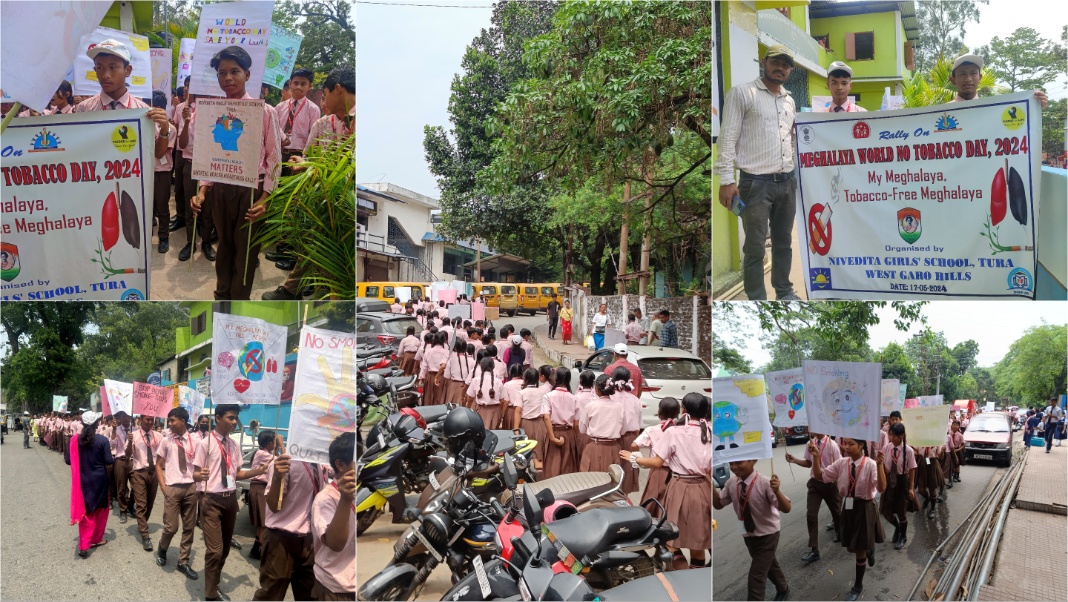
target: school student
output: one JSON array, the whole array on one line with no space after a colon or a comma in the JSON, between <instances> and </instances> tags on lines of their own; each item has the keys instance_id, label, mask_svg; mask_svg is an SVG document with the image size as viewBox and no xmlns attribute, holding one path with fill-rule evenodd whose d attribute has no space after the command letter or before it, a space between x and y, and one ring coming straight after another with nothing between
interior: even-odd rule
<instances>
[{"instance_id":1,"label":"school student","mask_svg":"<svg viewBox=\"0 0 1068 602\"><path fill-rule=\"evenodd\" d=\"M556 369L554 388L543 396L548 406L552 432L555 436L553 443L545 452L544 478L577 472L578 466L578 458L575 454L576 446L576 431L574 427L577 410L575 396L571 393L570 384L571 372L569 368L562 366Z\"/></svg>"},{"instance_id":2,"label":"school student","mask_svg":"<svg viewBox=\"0 0 1068 602\"><path fill-rule=\"evenodd\" d=\"M75 109L74 98L72 91L72 86L70 82L63 80L53 97L51 101L52 110L46 112L46 114L68 114L73 113Z\"/></svg>"},{"instance_id":3,"label":"school student","mask_svg":"<svg viewBox=\"0 0 1068 602\"><path fill-rule=\"evenodd\" d=\"M639 451L644 448L648 450L649 456L653 455L652 449L656 446L663 437L666 430L674 425L680 414L680 404L678 400L672 397L664 397L659 401L657 417L662 421L657 424L646 428L635 440L631 446L631 451ZM657 466L650 469L645 488L640 499L644 501L653 498L664 504L667 484L672 476L669 469L663 466ZM654 506L648 509L653 518L660 518L660 509Z\"/></svg>"},{"instance_id":4,"label":"school student","mask_svg":"<svg viewBox=\"0 0 1068 602\"><path fill-rule=\"evenodd\" d=\"M130 427L131 423L129 414L121 410L114 415L117 424L110 439L111 445L111 450L114 460L114 475L116 494L119 505L119 522L125 524L127 519L129 492L128 483L129 477L128 448ZM53 429L54 421L49 423L49 430Z\"/></svg>"},{"instance_id":5,"label":"school student","mask_svg":"<svg viewBox=\"0 0 1068 602\"><path fill-rule=\"evenodd\" d=\"M153 429L154 416L142 415L139 422L141 428L135 431L128 439L128 445L130 449L130 483L135 501L135 511L143 548L147 551L152 551L152 543L149 537L148 520L153 509L158 485L155 467L157 449L162 439Z\"/></svg>"},{"instance_id":6,"label":"school student","mask_svg":"<svg viewBox=\"0 0 1068 602\"><path fill-rule=\"evenodd\" d=\"M443 367L448 358L448 352L444 345L448 334L439 331L430 336L429 347L424 351L419 377L423 384L423 405L438 405L446 403L447 399L443 384L440 378L443 371Z\"/></svg>"},{"instance_id":7,"label":"school student","mask_svg":"<svg viewBox=\"0 0 1068 602\"><path fill-rule=\"evenodd\" d=\"M260 228L259 220L266 212L266 199L275 187L276 171L281 155L279 127L273 109L263 107L262 138L260 142L258 168L260 183L255 189L229 184L200 181L196 199L190 202L195 213L199 213L202 205L207 199L211 199L214 224L218 232L219 244L216 250L216 282L215 299L248 300L259 260L259 244L247 248L248 241ZM229 99L252 99L244 87L250 75L251 57L241 46L230 46L218 52L210 61L210 66L217 71L219 85Z\"/></svg>"},{"instance_id":8,"label":"school student","mask_svg":"<svg viewBox=\"0 0 1068 602\"><path fill-rule=\"evenodd\" d=\"M205 545L205 596L207 600L229 600L228 596L218 589L221 573L230 549L238 508L236 481L257 476L267 471L265 466L256 469L242 470L242 456L238 445L229 436L237 424L240 408L238 404L220 404L215 407L215 430L197 445L194 457L194 480L206 484L201 504L201 522Z\"/></svg>"},{"instance_id":9,"label":"school student","mask_svg":"<svg viewBox=\"0 0 1068 602\"><path fill-rule=\"evenodd\" d=\"M579 429L579 420L584 414L586 408L590 402L597 398L597 394L594 390L594 385L597 374L590 370L584 370L579 375L578 389L575 394L576 400L576 413L575 428L577 432L575 458L581 461L583 452L590 442L589 436L583 431Z\"/></svg>"},{"instance_id":10,"label":"school student","mask_svg":"<svg viewBox=\"0 0 1068 602\"><path fill-rule=\"evenodd\" d=\"M158 253L165 253L169 250L170 216L169 208L170 198L172 165L171 160L172 153L177 137L176 128L169 127L165 137L166 146L161 152L158 148L155 153L154 166L153 213L157 223L158 247ZM166 108L166 97L164 93L158 90L153 92L153 107L160 108Z\"/></svg>"},{"instance_id":11,"label":"school student","mask_svg":"<svg viewBox=\"0 0 1068 602\"><path fill-rule=\"evenodd\" d=\"M198 496L193 474L194 444L187 430L188 412L185 408L179 407L171 410L167 417L169 432L161 440L157 450L155 468L158 482L162 487L164 498L164 527L155 556L156 565L166 566L168 547L178 530L180 518L182 530L177 570L191 580L196 580L199 575L189 566L191 546L193 542Z\"/></svg>"},{"instance_id":12,"label":"school student","mask_svg":"<svg viewBox=\"0 0 1068 602\"><path fill-rule=\"evenodd\" d=\"M467 396L474 399L474 408L482 419L486 428L491 430L498 429L501 424L507 402L503 394L503 383L497 378L494 368L494 360L490 357L483 357L479 362L466 392Z\"/></svg>"},{"instance_id":13,"label":"school student","mask_svg":"<svg viewBox=\"0 0 1068 602\"><path fill-rule=\"evenodd\" d=\"M250 551L249 557L257 560L261 559L261 555L264 538L263 534L266 514L266 495L267 477L265 473L250 479L248 510L250 521L256 531L257 537L253 546ZM251 468L255 469L269 465L274 460L277 450L282 450L282 437L269 429L259 433L257 437L258 448L252 458Z\"/></svg>"},{"instance_id":14,"label":"school student","mask_svg":"<svg viewBox=\"0 0 1068 602\"><path fill-rule=\"evenodd\" d=\"M835 484L843 501L838 531L843 547L856 556L855 581L846 599L850 601L857 600L863 589L863 579L867 566L875 566L874 545L884 541L884 533L874 501L877 492L886 492L886 478L884 462L884 451L880 450L874 460L868 456L866 442L846 437L841 439L841 446L844 456L834 462L824 470L820 463L812 463L816 479ZM809 440L808 452L815 457L820 453L814 441Z\"/></svg>"},{"instance_id":15,"label":"school student","mask_svg":"<svg viewBox=\"0 0 1068 602\"><path fill-rule=\"evenodd\" d=\"M546 365L542 365L538 367L538 388L543 396L544 395L552 391L555 384L556 371L552 366Z\"/></svg>"},{"instance_id":16,"label":"school student","mask_svg":"<svg viewBox=\"0 0 1068 602\"><path fill-rule=\"evenodd\" d=\"M885 519L896 527L893 539L895 549L902 549L907 543L908 512L915 512L918 508L915 496L915 482L917 462L913 450L907 443L904 423L895 423L888 431L890 442L883 448L887 482L886 492L881 499L881 513Z\"/></svg>"},{"instance_id":17,"label":"school student","mask_svg":"<svg viewBox=\"0 0 1068 602\"><path fill-rule=\"evenodd\" d=\"M765 600L766 581L771 580L776 588L775 600L785 600L789 592L789 584L776 556L777 547L781 531L780 512L789 512L792 508L791 501L780 489L780 483L776 474L769 478L754 471L756 460L730 462L730 469L734 476L727 480L722 491L712 488L712 507L719 510L731 504L736 516L742 521L745 531L743 538L752 560L748 577L747 600Z\"/></svg>"},{"instance_id":18,"label":"school student","mask_svg":"<svg viewBox=\"0 0 1068 602\"><path fill-rule=\"evenodd\" d=\"M179 135L177 146L182 149L181 155L183 188L182 205L187 242L178 255L179 261L188 261L194 251L193 245L196 236L200 236L202 252L205 258L212 262L216 261L216 252L213 246L215 228L213 206L210 194L195 212L193 206L197 196L198 182L192 178L192 168L195 137L196 96L189 91L189 76L186 80L186 101L181 111L175 113ZM194 222L198 227L194 233ZM176 195L176 212L178 198Z\"/></svg>"},{"instance_id":19,"label":"school student","mask_svg":"<svg viewBox=\"0 0 1068 602\"><path fill-rule=\"evenodd\" d=\"M510 373L512 365L519 365L522 369L527 366L525 349L522 346L523 341L520 335L514 335L509 338L501 340L510 340L511 346L504 351L503 359Z\"/></svg>"},{"instance_id":20,"label":"school student","mask_svg":"<svg viewBox=\"0 0 1068 602\"><path fill-rule=\"evenodd\" d=\"M582 452L579 468L580 472L609 472L610 465L619 463L620 439L623 433L626 418L624 405L611 398L617 391L616 384L608 374L599 374L594 382L595 398L587 403L579 412L579 431L589 437L589 443Z\"/></svg>"},{"instance_id":21,"label":"school student","mask_svg":"<svg viewBox=\"0 0 1068 602\"><path fill-rule=\"evenodd\" d=\"M415 356L420 346L419 338L415 334L415 326L409 326L406 331L406 336L399 342L397 353L400 358L400 367L406 377L417 373L419 368L418 364L415 360Z\"/></svg>"},{"instance_id":22,"label":"school student","mask_svg":"<svg viewBox=\"0 0 1068 602\"><path fill-rule=\"evenodd\" d=\"M551 443L559 445L561 439L553 435L548 409L544 401L544 393L538 388L539 376L539 371L533 368L527 368L523 373L523 386L518 395L513 395L512 404L514 408L512 423L512 429L523 428L528 438L538 441L538 445L534 448L535 466L540 471L544 465L545 459L545 449Z\"/></svg>"},{"instance_id":23,"label":"school student","mask_svg":"<svg viewBox=\"0 0 1068 602\"><path fill-rule=\"evenodd\" d=\"M294 71L289 81L291 98L282 102L274 108L275 115L282 128L282 160L288 162L292 155L302 155L309 140L309 134L312 124L321 117L320 108L306 98L314 79L314 72L308 69L301 68Z\"/></svg>"},{"instance_id":24,"label":"school student","mask_svg":"<svg viewBox=\"0 0 1068 602\"><path fill-rule=\"evenodd\" d=\"M467 354L467 342L455 336L455 342L446 362L443 374L442 381L446 401L461 405L468 406L466 393L470 376L474 366L472 358Z\"/></svg>"},{"instance_id":25,"label":"school student","mask_svg":"<svg viewBox=\"0 0 1068 602\"><path fill-rule=\"evenodd\" d=\"M954 420L951 426L951 430L947 435L947 441L946 445L947 449L945 466L946 464L947 469L944 473L947 483L947 488L952 488L954 482L961 482L960 475L960 466L963 462L964 444L963 434L960 429L960 421ZM1025 430L1025 445L1028 438Z\"/></svg>"},{"instance_id":26,"label":"school student","mask_svg":"<svg viewBox=\"0 0 1068 602\"><path fill-rule=\"evenodd\" d=\"M818 536L818 517L821 504L826 503L832 515L831 526L835 528L834 542L839 543L839 536L836 527L840 522L841 502L838 490L833 483L828 483L816 478L813 463L818 461L824 469L842 457L839 446L829 436L810 431L811 440L816 442L818 454L811 454L807 445L803 459L799 459L786 452L786 461L810 469L810 478L807 484L806 517L810 551L801 557L804 562L813 562L820 559Z\"/></svg>"},{"instance_id":27,"label":"school student","mask_svg":"<svg viewBox=\"0 0 1068 602\"><path fill-rule=\"evenodd\" d=\"M314 547L314 567L315 587L312 593L313 599L324 601L355 600L356 582L356 528L355 494L356 490L355 465L355 433L350 432L340 434L331 442L328 452L328 457L335 476L329 486L323 488L312 502L311 525Z\"/></svg>"},{"instance_id":28,"label":"school student","mask_svg":"<svg viewBox=\"0 0 1068 602\"><path fill-rule=\"evenodd\" d=\"M924 446L919 448L913 447L912 449L915 454L917 465L915 483L916 491L925 498L921 509L926 510L926 518L935 518L935 503L946 501L944 497L945 482L943 478L941 460L944 454L943 446Z\"/></svg>"},{"instance_id":29,"label":"school student","mask_svg":"<svg viewBox=\"0 0 1068 602\"><path fill-rule=\"evenodd\" d=\"M640 433L642 407L640 399L631 392L635 389L630 371L626 367L619 366L612 370L610 375L617 391L612 395L612 399L623 406L624 412L624 429L620 442L621 449L629 450ZM622 491L629 494L638 491L639 472L636 466L628 461L621 461L620 465L624 472L624 480Z\"/></svg>"}]
</instances>

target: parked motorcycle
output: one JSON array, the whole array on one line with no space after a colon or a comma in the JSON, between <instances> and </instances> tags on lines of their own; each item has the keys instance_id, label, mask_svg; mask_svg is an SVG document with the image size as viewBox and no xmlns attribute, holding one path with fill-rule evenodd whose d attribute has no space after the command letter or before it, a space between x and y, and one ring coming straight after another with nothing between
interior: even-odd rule
<instances>
[{"instance_id":1,"label":"parked motorcycle","mask_svg":"<svg viewBox=\"0 0 1068 602\"><path fill-rule=\"evenodd\" d=\"M668 600L675 602L682 600L711 600L712 568L704 568L666 572L641 578L601 592L600 599L612 602L645 602L653 600Z\"/></svg>"}]
</instances>

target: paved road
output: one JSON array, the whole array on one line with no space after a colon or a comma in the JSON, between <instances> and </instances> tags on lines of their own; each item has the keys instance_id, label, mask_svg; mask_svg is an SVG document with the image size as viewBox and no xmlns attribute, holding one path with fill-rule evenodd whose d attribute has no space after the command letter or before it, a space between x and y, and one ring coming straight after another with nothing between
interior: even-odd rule
<instances>
[{"instance_id":1,"label":"paved road","mask_svg":"<svg viewBox=\"0 0 1068 602\"><path fill-rule=\"evenodd\" d=\"M196 531L191 554L191 567L199 573L199 580L191 581L175 570L180 534L176 535L169 552L169 564L161 569L141 546L135 519L119 524L117 509L112 512L105 535L110 544L93 550L85 560L77 556L77 527L69 524L70 470L62 456L32 442L30 451L22 448L22 439L11 437L0 454L0 516L3 522L0 546L0 598L14 600L204 600L204 546L200 531ZM251 600L259 581L259 563L247 557L254 538L246 508L241 504L234 538L243 545L243 551L232 550L223 570L220 588L235 600ZM159 492L149 524L150 536L156 544L162 531L163 495ZM290 590L285 600L294 599Z\"/></svg>"},{"instance_id":2,"label":"paved road","mask_svg":"<svg viewBox=\"0 0 1068 602\"><path fill-rule=\"evenodd\" d=\"M799 559L809 550L806 522L806 502L808 470L785 462L785 448L781 443L774 451L774 465L783 490L792 502L792 512L780 515L782 528L777 556L789 583L791 600L840 600L845 598L855 578L853 556L842 545L832 543L831 534L822 529L832 520L825 504L820 511L820 560L807 565ZM991 463L963 466L961 472L962 483L947 491L947 503L938 505L935 518L929 519L918 511L909 517L908 544L904 550L895 550L889 541L877 547L877 566L868 569L864 579L863 600L902 600L909 593L934 548L962 521L1004 470ZM745 600L747 593L746 581L751 560L739 531L740 523L729 506L713 512L718 527L713 536L714 569L713 582L715 600ZM755 470L763 474L771 474L770 461L760 460ZM804 449L799 442L788 447L791 455L802 456ZM774 596L775 589L769 582L766 591L767 600ZM888 540L894 530L883 520Z\"/></svg>"}]
</instances>

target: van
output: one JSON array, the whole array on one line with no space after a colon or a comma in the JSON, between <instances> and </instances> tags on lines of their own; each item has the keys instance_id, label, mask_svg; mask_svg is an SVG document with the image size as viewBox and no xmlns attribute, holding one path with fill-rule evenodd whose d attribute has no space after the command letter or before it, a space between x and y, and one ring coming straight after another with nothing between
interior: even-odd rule
<instances>
[{"instance_id":1,"label":"van","mask_svg":"<svg viewBox=\"0 0 1068 602\"><path fill-rule=\"evenodd\" d=\"M562 285L558 284L540 284L538 285L540 297L539 302L539 309L543 311L547 311L548 305L552 299L552 295L556 294L558 303L562 305L564 298Z\"/></svg>"},{"instance_id":2,"label":"van","mask_svg":"<svg viewBox=\"0 0 1068 602\"><path fill-rule=\"evenodd\" d=\"M519 290L517 284L505 283L499 285L500 294L499 307L501 312L506 312L509 317L514 317L518 309L518 302Z\"/></svg>"},{"instance_id":3,"label":"van","mask_svg":"<svg viewBox=\"0 0 1068 602\"><path fill-rule=\"evenodd\" d=\"M395 298L398 298L397 289L403 287L411 287L411 299L429 299L428 293L429 287L426 283L408 282L361 282L357 284L357 297L377 298L385 301L391 304Z\"/></svg>"},{"instance_id":4,"label":"van","mask_svg":"<svg viewBox=\"0 0 1068 602\"><path fill-rule=\"evenodd\" d=\"M503 313L507 312L508 316L515 316L517 304L516 299L516 288L514 284L494 283L480 283L478 284L472 284L472 300L477 300L480 295L484 295L486 300L487 307L496 307Z\"/></svg>"},{"instance_id":5,"label":"van","mask_svg":"<svg viewBox=\"0 0 1068 602\"><path fill-rule=\"evenodd\" d=\"M536 284L530 284L525 283L517 285L519 289L518 311L526 311L532 316L536 314L540 307L540 287Z\"/></svg>"}]
</instances>

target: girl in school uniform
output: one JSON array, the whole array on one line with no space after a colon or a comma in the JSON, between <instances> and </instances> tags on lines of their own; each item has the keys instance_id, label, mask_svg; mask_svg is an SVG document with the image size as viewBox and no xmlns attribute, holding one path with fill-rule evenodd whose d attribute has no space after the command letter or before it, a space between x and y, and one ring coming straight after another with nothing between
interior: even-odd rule
<instances>
[{"instance_id":1,"label":"girl in school uniform","mask_svg":"<svg viewBox=\"0 0 1068 602\"><path fill-rule=\"evenodd\" d=\"M422 405L439 405L446 402L444 387L441 378L443 367L448 358L448 352L445 346L446 334L441 331L432 336L429 347L425 350L419 376L423 384L423 396Z\"/></svg>"},{"instance_id":2,"label":"girl in school uniform","mask_svg":"<svg viewBox=\"0 0 1068 602\"><path fill-rule=\"evenodd\" d=\"M448 357L445 365L442 382L445 389L445 399L449 402L468 407L466 392L471 373L474 367L472 358L467 352L467 342L456 337L452 352Z\"/></svg>"},{"instance_id":3,"label":"girl in school uniform","mask_svg":"<svg viewBox=\"0 0 1068 602\"><path fill-rule=\"evenodd\" d=\"M518 395L518 406L515 402L517 397L513 397L512 403L515 407L512 422L512 429L523 428L528 438L539 442L534 450L536 470L542 470L545 460L545 450L550 443L561 445L563 441L552 435L552 428L548 411L542 391L538 388L538 370L529 367L523 373L523 386Z\"/></svg>"},{"instance_id":4,"label":"girl in school uniform","mask_svg":"<svg viewBox=\"0 0 1068 602\"><path fill-rule=\"evenodd\" d=\"M896 423L891 426L888 433L890 441L883 449L887 482L886 493L882 496L880 509L884 518L896 527L893 539L895 549L903 549L907 543L908 512L915 512L918 508L915 492L915 483L917 462L912 448L907 445L904 423Z\"/></svg>"},{"instance_id":5,"label":"girl in school uniform","mask_svg":"<svg viewBox=\"0 0 1068 602\"><path fill-rule=\"evenodd\" d=\"M554 368L548 365L543 365L538 368L539 381L538 379L538 387L543 395L547 394L552 391L555 385L556 371Z\"/></svg>"},{"instance_id":6,"label":"girl in school uniform","mask_svg":"<svg viewBox=\"0 0 1068 602\"><path fill-rule=\"evenodd\" d=\"M576 436L576 441L575 458L581 461L582 454L584 449L589 446L590 442L589 436L579 430L579 420L588 404L598 397L593 389L595 380L596 374L590 370L585 370L579 374L578 390L575 394L576 398L576 418L575 422Z\"/></svg>"},{"instance_id":7,"label":"girl in school uniform","mask_svg":"<svg viewBox=\"0 0 1068 602\"><path fill-rule=\"evenodd\" d=\"M705 551L711 549L712 488L711 484L712 456L711 431L707 421L703 419L707 402L703 395L690 393L683 398L684 416L679 420L680 424L665 431L653 448L653 456L645 458L636 452L620 451L620 458L629 463L649 468L661 468L665 466L672 472L665 494L665 508L668 519L679 526L680 537L667 545L675 554L675 568L686 568L685 558L680 549L687 549L690 553L689 568L703 568L705 564ZM789 511L789 499L785 505Z\"/></svg>"},{"instance_id":8,"label":"girl in school uniform","mask_svg":"<svg viewBox=\"0 0 1068 602\"><path fill-rule=\"evenodd\" d=\"M415 357L420 348L420 339L415 335L415 326L409 326L406 331L406 337L399 343L397 353L401 357L400 366L405 376L417 374L419 370L419 365Z\"/></svg>"},{"instance_id":9,"label":"girl in school uniform","mask_svg":"<svg viewBox=\"0 0 1068 602\"><path fill-rule=\"evenodd\" d=\"M608 472L610 465L619 463L621 450L619 440L623 433L625 417L623 405L610 398L616 391L616 386L608 374L599 374L594 382L595 398L580 411L579 420L579 431L589 437L589 443L584 449L580 458L579 472Z\"/></svg>"},{"instance_id":10,"label":"girl in school uniform","mask_svg":"<svg viewBox=\"0 0 1068 602\"><path fill-rule=\"evenodd\" d=\"M875 565L874 545L884 541L885 537L874 501L875 494L886 491L886 477L883 450L878 451L875 459L868 457L867 443L850 438L840 438L842 451L845 455L824 469L818 461L812 465L815 478L824 482L835 483L843 502L840 524L838 530L842 545L856 557L856 571L855 582L846 599L850 601L857 600L863 589L863 579L866 567ZM814 457L820 453L814 441L809 440L808 452Z\"/></svg>"},{"instance_id":11,"label":"girl in school uniform","mask_svg":"<svg viewBox=\"0 0 1068 602\"><path fill-rule=\"evenodd\" d=\"M665 431L672 426L678 418L680 413L680 402L672 397L664 397L659 403L657 416L661 419L660 423L646 428L635 440L631 446L631 451L638 451L642 448L646 449L648 455L652 456L652 450L664 436ZM657 499L661 504L665 504L666 489L671 476L670 469L663 466L651 468L646 485L639 501L643 502L651 498ZM648 509L654 518L660 518L660 509L654 506Z\"/></svg>"},{"instance_id":12,"label":"girl in school uniform","mask_svg":"<svg viewBox=\"0 0 1068 602\"><path fill-rule=\"evenodd\" d=\"M514 365L509 368L507 378L503 380L502 392L503 400L506 403L505 414L502 418L502 427L506 428L512 425L512 420L514 416L514 408L521 407L522 403L521 392L524 386L522 366Z\"/></svg>"},{"instance_id":13,"label":"girl in school uniform","mask_svg":"<svg viewBox=\"0 0 1068 602\"><path fill-rule=\"evenodd\" d=\"M611 377L618 391L611 398L624 406L624 431L621 437L620 445L622 450L629 450L640 433L641 425L641 400L630 392L634 389L630 373L625 367L618 367L613 370ZM624 480L622 491L629 494L638 491L639 470L629 462L620 462L624 472ZM695 420L701 419L703 415L694 415Z\"/></svg>"},{"instance_id":14,"label":"girl in school uniform","mask_svg":"<svg viewBox=\"0 0 1068 602\"><path fill-rule=\"evenodd\" d=\"M483 420L485 428L492 430L500 428L507 402L503 393L503 382L495 376L493 358L483 357L474 373L467 390L467 395L473 399L473 407Z\"/></svg>"},{"instance_id":15,"label":"girl in school uniform","mask_svg":"<svg viewBox=\"0 0 1068 602\"><path fill-rule=\"evenodd\" d=\"M414 358L419 367L417 374L422 370L423 360L426 351L432 346L434 338L433 335L437 334L436 328L430 328L432 329L422 331L418 337L422 342Z\"/></svg>"},{"instance_id":16,"label":"girl in school uniform","mask_svg":"<svg viewBox=\"0 0 1068 602\"><path fill-rule=\"evenodd\" d=\"M954 482L961 482L959 474L963 458L964 448L964 441L959 420L953 420L951 424L950 431L947 435L944 476L947 483L947 488L952 488ZM1025 444L1030 439L1025 431L1024 438Z\"/></svg>"},{"instance_id":17,"label":"girl in school uniform","mask_svg":"<svg viewBox=\"0 0 1068 602\"><path fill-rule=\"evenodd\" d=\"M544 478L549 478L578 471L578 458L574 455L576 442L574 425L577 411L576 400L570 389L571 370L565 367L558 367L555 373L555 387L548 393L544 397L548 405L552 432L555 439L553 445L547 447L544 474Z\"/></svg>"},{"instance_id":18,"label":"girl in school uniform","mask_svg":"<svg viewBox=\"0 0 1068 602\"><path fill-rule=\"evenodd\" d=\"M925 446L914 449L917 463L916 478L916 491L925 498L922 508L926 513L926 518L935 518L935 503L946 501L943 495L945 484L942 473L942 466L941 459L944 455L944 446Z\"/></svg>"}]
</instances>

